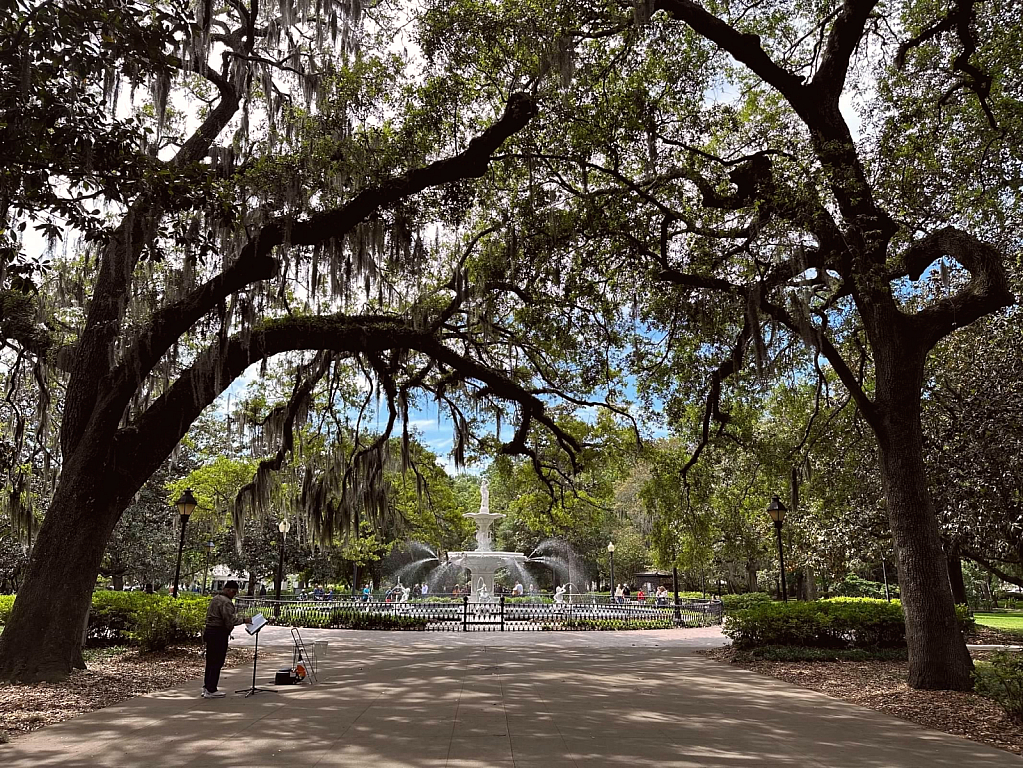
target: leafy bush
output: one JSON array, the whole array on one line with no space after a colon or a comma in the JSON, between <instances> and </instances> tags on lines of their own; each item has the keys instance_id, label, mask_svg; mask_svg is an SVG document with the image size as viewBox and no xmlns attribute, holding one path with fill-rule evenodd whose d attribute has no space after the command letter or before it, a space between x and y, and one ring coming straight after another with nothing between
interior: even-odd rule
<instances>
[{"instance_id":1,"label":"leafy bush","mask_svg":"<svg viewBox=\"0 0 1023 768\"><path fill-rule=\"evenodd\" d=\"M976 623L972 609L967 605L958 603L955 607L958 622L961 630L965 633L971 632L976 628Z\"/></svg>"},{"instance_id":2,"label":"leafy bush","mask_svg":"<svg viewBox=\"0 0 1023 768\"><path fill-rule=\"evenodd\" d=\"M198 641L202 636L209 599L184 595L177 599L164 595L135 592L101 591L94 593L89 620L89 639L93 642L120 643L131 642L148 651L162 650L172 644Z\"/></svg>"},{"instance_id":3,"label":"leafy bush","mask_svg":"<svg viewBox=\"0 0 1023 768\"><path fill-rule=\"evenodd\" d=\"M992 655L990 663L978 665L975 674L976 691L996 701L1003 706L1007 713L1018 722L1023 722L1023 655L1013 652L1000 651Z\"/></svg>"},{"instance_id":4,"label":"leafy bush","mask_svg":"<svg viewBox=\"0 0 1023 768\"><path fill-rule=\"evenodd\" d=\"M155 651L162 650L173 644L195 642L201 639L205 623L205 618L209 600L183 597L177 599L160 596L148 596L157 598L149 601L133 613L127 633L128 637L146 651Z\"/></svg>"},{"instance_id":5,"label":"leafy bush","mask_svg":"<svg viewBox=\"0 0 1023 768\"><path fill-rule=\"evenodd\" d=\"M864 579L854 574L848 574L842 581L836 585L834 591L838 596L885 599L885 594L884 582L877 582ZM890 583L889 590L891 595L898 596L899 592L898 585Z\"/></svg>"},{"instance_id":6,"label":"leafy bush","mask_svg":"<svg viewBox=\"0 0 1023 768\"><path fill-rule=\"evenodd\" d=\"M566 629L597 630L607 631L615 630L671 629L674 625L672 619L655 619L630 621L615 619L566 618L562 623L562 627ZM550 628L545 625L545 629Z\"/></svg>"},{"instance_id":7,"label":"leafy bush","mask_svg":"<svg viewBox=\"0 0 1023 768\"><path fill-rule=\"evenodd\" d=\"M12 610L15 597L14 595L0 595L0 626L4 625L7 621Z\"/></svg>"},{"instance_id":8,"label":"leafy bush","mask_svg":"<svg viewBox=\"0 0 1023 768\"><path fill-rule=\"evenodd\" d=\"M425 616L382 613L349 608L309 607L290 611L286 605L284 610L280 611L279 616L275 617L268 610L266 617L271 624L312 628L366 629L380 630L425 630L429 621Z\"/></svg>"},{"instance_id":9,"label":"leafy bush","mask_svg":"<svg viewBox=\"0 0 1023 768\"><path fill-rule=\"evenodd\" d=\"M721 596L721 602L726 613L750 608L756 605L773 602L769 594L762 592L748 592L750 593L732 594L726 594Z\"/></svg>"},{"instance_id":10,"label":"leafy bush","mask_svg":"<svg viewBox=\"0 0 1023 768\"><path fill-rule=\"evenodd\" d=\"M724 631L739 649L773 645L796 646L819 648L892 648L905 646L905 624L900 604L881 601L840 599L812 602L764 603L729 614Z\"/></svg>"},{"instance_id":11,"label":"leafy bush","mask_svg":"<svg viewBox=\"0 0 1023 768\"><path fill-rule=\"evenodd\" d=\"M904 615L899 600L888 602L879 599L842 597L812 602L764 603L729 614L724 631L739 649L769 646L793 646L835 649L850 648L871 649L902 648L906 645ZM960 628L965 632L973 627L973 617L966 606L956 606Z\"/></svg>"}]
</instances>

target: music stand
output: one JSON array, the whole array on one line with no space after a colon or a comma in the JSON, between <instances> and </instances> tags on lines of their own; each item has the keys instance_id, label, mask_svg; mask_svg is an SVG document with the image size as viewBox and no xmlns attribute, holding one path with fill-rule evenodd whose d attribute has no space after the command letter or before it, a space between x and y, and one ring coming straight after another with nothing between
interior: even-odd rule
<instances>
[{"instance_id":1,"label":"music stand","mask_svg":"<svg viewBox=\"0 0 1023 768\"><path fill-rule=\"evenodd\" d=\"M246 698L260 692L278 693L278 691L264 688L260 688L256 686L256 671L258 655L258 643L259 633L262 628L268 624L265 620L252 631L248 630L250 625L245 625L247 633L255 636L255 644L253 662L252 685L247 689L243 689L235 691L237 693L244 693Z\"/></svg>"}]
</instances>

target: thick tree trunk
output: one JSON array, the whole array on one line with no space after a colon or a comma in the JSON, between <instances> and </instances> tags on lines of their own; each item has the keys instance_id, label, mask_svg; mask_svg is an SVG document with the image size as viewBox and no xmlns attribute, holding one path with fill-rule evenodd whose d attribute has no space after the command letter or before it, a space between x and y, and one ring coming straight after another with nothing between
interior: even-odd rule
<instances>
[{"instance_id":1,"label":"thick tree trunk","mask_svg":"<svg viewBox=\"0 0 1023 768\"><path fill-rule=\"evenodd\" d=\"M23 585L4 631L0 636L0 679L30 683L64 679L74 669L85 669L81 649L83 624L87 615L105 547L119 514L117 502L111 503L110 476L95 467L77 471L74 461L64 471L36 541Z\"/></svg>"},{"instance_id":2,"label":"thick tree trunk","mask_svg":"<svg viewBox=\"0 0 1023 768\"><path fill-rule=\"evenodd\" d=\"M902 604L905 612L909 663L909 686L920 689L971 690L973 685L972 675L973 665L957 621L938 524L927 485L923 460L922 431L919 418L919 398L894 398L900 405L888 409L881 415L883 423L877 434L881 457L881 470L891 526L898 557Z\"/></svg>"},{"instance_id":3,"label":"thick tree trunk","mask_svg":"<svg viewBox=\"0 0 1023 768\"><path fill-rule=\"evenodd\" d=\"M124 578L123 574L114 574L112 577L112 586L115 591L123 591L124 587Z\"/></svg>"},{"instance_id":4,"label":"thick tree trunk","mask_svg":"<svg viewBox=\"0 0 1023 768\"><path fill-rule=\"evenodd\" d=\"M757 562L749 561L746 568L747 576L747 592L753 592L757 591Z\"/></svg>"}]
</instances>

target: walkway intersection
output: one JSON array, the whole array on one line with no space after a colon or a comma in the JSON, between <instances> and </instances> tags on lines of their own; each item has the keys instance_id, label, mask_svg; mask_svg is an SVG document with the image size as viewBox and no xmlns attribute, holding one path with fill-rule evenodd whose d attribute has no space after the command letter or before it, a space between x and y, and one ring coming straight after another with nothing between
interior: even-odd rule
<instances>
[{"instance_id":1,"label":"walkway intersection","mask_svg":"<svg viewBox=\"0 0 1023 768\"><path fill-rule=\"evenodd\" d=\"M49 728L0 747L0 763L7 768L63 767L278 766L381 768L623 768L644 765L672 768L911 768L1019 768L1020 760L1011 754L904 722L694 654L694 649L723 642L716 629L618 633L378 633L325 630L307 633L307 641L330 638L318 685L284 688L250 698L232 695L219 701L197 698L200 682L141 697ZM261 643L260 685L267 683L275 667L290 660L285 632L269 628ZM248 687L251 668L225 671L224 690Z\"/></svg>"}]
</instances>

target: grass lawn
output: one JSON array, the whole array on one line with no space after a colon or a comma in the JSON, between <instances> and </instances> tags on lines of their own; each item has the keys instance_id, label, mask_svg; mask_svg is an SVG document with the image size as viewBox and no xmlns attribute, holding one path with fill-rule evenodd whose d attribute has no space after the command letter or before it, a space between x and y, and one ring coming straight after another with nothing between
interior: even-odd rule
<instances>
[{"instance_id":1,"label":"grass lawn","mask_svg":"<svg viewBox=\"0 0 1023 768\"><path fill-rule=\"evenodd\" d=\"M976 612L974 616L977 624L991 627L1008 632L1017 633L1023 636L1023 612Z\"/></svg>"}]
</instances>

